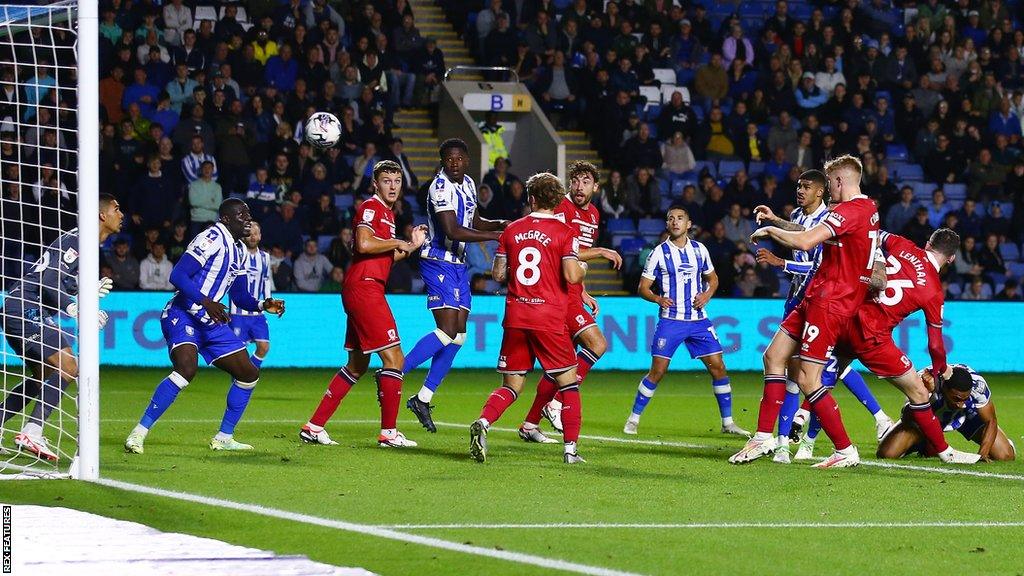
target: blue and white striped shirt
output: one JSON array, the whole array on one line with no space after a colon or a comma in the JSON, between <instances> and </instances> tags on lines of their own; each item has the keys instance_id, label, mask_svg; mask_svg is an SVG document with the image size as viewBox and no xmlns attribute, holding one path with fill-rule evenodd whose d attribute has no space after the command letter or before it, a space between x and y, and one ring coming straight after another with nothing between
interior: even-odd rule
<instances>
[{"instance_id":1,"label":"blue and white striped shirt","mask_svg":"<svg viewBox=\"0 0 1024 576\"><path fill-rule=\"evenodd\" d=\"M222 300L229 290L236 277L246 274L245 263L246 258L244 245L234 239L225 225L219 222L201 232L191 241L185 253L196 260L201 268L193 279L202 295L218 302ZM179 290L168 304L185 310L205 324L214 324L200 303L192 301Z\"/></svg>"},{"instance_id":2,"label":"blue and white striped shirt","mask_svg":"<svg viewBox=\"0 0 1024 576\"><path fill-rule=\"evenodd\" d=\"M257 302L261 302L270 297L273 283L269 261L269 254L261 249L253 252L246 250L244 265L247 281L247 290ZM256 316L262 313L258 311L248 311L236 306L232 300L230 309L231 315Z\"/></svg>"},{"instance_id":3,"label":"blue and white striped shirt","mask_svg":"<svg viewBox=\"0 0 1024 576\"><path fill-rule=\"evenodd\" d=\"M464 176L462 184L455 184L450 180L442 169L436 176L429 192L428 223L428 239L421 250L420 257L459 264L465 264L466 243L453 240L445 237L437 213L448 211L454 211L457 223L466 228L472 227L477 204L477 194L474 181L468 176Z\"/></svg>"},{"instance_id":4,"label":"blue and white striped shirt","mask_svg":"<svg viewBox=\"0 0 1024 576\"><path fill-rule=\"evenodd\" d=\"M808 251L798 250L793 250L793 260L786 260L784 264L784 271L791 276L792 286L790 293L790 298L802 298L806 287L821 263L822 253L822 245L819 245ZM806 229L810 229L822 222L829 212L826 205L822 202L817 209L809 214L805 214L802 208L798 208L793 211L790 220Z\"/></svg>"},{"instance_id":5,"label":"blue and white striped shirt","mask_svg":"<svg viewBox=\"0 0 1024 576\"><path fill-rule=\"evenodd\" d=\"M693 300L698 294L707 290L709 286L703 277L715 270L705 245L690 239L685 246L680 248L669 239L654 248L647 259L642 276L660 283L661 294L673 300L674 306L661 309L661 318L689 321L703 320L707 318L705 310L693 308Z\"/></svg>"},{"instance_id":6,"label":"blue and white striped shirt","mask_svg":"<svg viewBox=\"0 0 1024 576\"><path fill-rule=\"evenodd\" d=\"M190 184L199 178L201 174L201 167L203 163L208 161L212 163L213 167L212 179L216 181L218 177L218 169L216 160L211 154L199 154L191 153L182 158L182 168L185 178L186 184Z\"/></svg>"}]
</instances>

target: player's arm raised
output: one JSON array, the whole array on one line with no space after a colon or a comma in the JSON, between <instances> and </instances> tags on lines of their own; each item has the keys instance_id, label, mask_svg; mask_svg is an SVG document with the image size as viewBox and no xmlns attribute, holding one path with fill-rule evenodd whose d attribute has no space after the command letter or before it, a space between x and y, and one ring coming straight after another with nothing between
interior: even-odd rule
<instances>
[{"instance_id":1,"label":"player's arm raised","mask_svg":"<svg viewBox=\"0 0 1024 576\"><path fill-rule=\"evenodd\" d=\"M808 229L802 229L798 231L791 231L772 226L760 228L753 233L750 238L751 242L756 243L763 238L768 238L787 248L807 251L821 244L832 237L832 233L828 227L820 224Z\"/></svg>"},{"instance_id":2,"label":"player's arm raised","mask_svg":"<svg viewBox=\"0 0 1024 576\"><path fill-rule=\"evenodd\" d=\"M645 277L641 277L638 287L638 295L645 300L657 304L662 308L667 308L672 307L675 303L671 298L664 296L660 296L654 293L651 289L655 279Z\"/></svg>"},{"instance_id":3,"label":"player's arm raised","mask_svg":"<svg viewBox=\"0 0 1024 576\"><path fill-rule=\"evenodd\" d=\"M760 225L774 226L789 231L800 231L805 228L799 224L777 217L773 212L770 207L763 205L758 205L754 210L755 218L756 222Z\"/></svg>"},{"instance_id":4,"label":"player's arm raised","mask_svg":"<svg viewBox=\"0 0 1024 576\"><path fill-rule=\"evenodd\" d=\"M713 270L703 274L704 279L708 282L708 289L696 295L693 301L693 306L695 309L700 310L704 308L717 290L719 285L719 281L716 272Z\"/></svg>"},{"instance_id":5,"label":"player's arm raised","mask_svg":"<svg viewBox=\"0 0 1024 576\"><path fill-rule=\"evenodd\" d=\"M999 429L994 405L991 400L978 410L978 416L984 422L985 426L983 435L980 441L980 447L978 452L982 460L987 462L991 461L989 454L997 438Z\"/></svg>"}]
</instances>

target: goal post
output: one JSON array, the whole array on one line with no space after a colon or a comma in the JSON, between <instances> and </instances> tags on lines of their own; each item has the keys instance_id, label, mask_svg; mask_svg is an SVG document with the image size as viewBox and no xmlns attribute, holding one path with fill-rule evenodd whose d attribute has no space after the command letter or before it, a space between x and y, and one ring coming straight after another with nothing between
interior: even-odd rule
<instances>
[{"instance_id":1,"label":"goal post","mask_svg":"<svg viewBox=\"0 0 1024 576\"><path fill-rule=\"evenodd\" d=\"M0 417L0 478L49 477L96 479L99 475L99 321L98 290L99 268L99 79L98 2L68 0L39 5L7 5L0 2L0 217L0 333L4 334L0 345ZM70 347L79 376L71 379L63 356L56 351ZM77 265L77 279L65 272ZM59 358L56 365L41 360ZM72 243L77 227L77 248Z\"/></svg>"}]
</instances>

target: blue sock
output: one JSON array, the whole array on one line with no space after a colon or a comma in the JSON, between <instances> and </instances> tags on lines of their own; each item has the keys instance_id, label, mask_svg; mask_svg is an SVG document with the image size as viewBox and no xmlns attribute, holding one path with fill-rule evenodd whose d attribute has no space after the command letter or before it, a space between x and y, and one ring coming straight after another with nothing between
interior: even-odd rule
<instances>
[{"instance_id":1,"label":"blue sock","mask_svg":"<svg viewBox=\"0 0 1024 576\"><path fill-rule=\"evenodd\" d=\"M407 373L415 369L428 360L436 356L449 342L443 342L440 338L436 330L429 333L420 339L411 351L406 355L402 373Z\"/></svg>"},{"instance_id":2,"label":"blue sock","mask_svg":"<svg viewBox=\"0 0 1024 576\"><path fill-rule=\"evenodd\" d=\"M646 377L642 379L639 385L632 410L632 413L637 416L641 415L653 396L658 384L652 382Z\"/></svg>"},{"instance_id":3,"label":"blue sock","mask_svg":"<svg viewBox=\"0 0 1024 576\"><path fill-rule=\"evenodd\" d=\"M237 382L233 381L227 395L226 408L222 421L220 432L229 435L233 434L235 428L243 414L254 390L254 386L247 388L240 387Z\"/></svg>"},{"instance_id":4,"label":"blue sock","mask_svg":"<svg viewBox=\"0 0 1024 576\"><path fill-rule=\"evenodd\" d=\"M258 357L255 353L250 356L250 360L255 367L259 369L262 365L262 364L264 360L265 359Z\"/></svg>"},{"instance_id":5,"label":"blue sock","mask_svg":"<svg viewBox=\"0 0 1024 576\"><path fill-rule=\"evenodd\" d=\"M731 388L729 376L718 380L713 380L712 384L714 393L718 404L721 418L725 421L732 421L732 415Z\"/></svg>"},{"instance_id":6,"label":"blue sock","mask_svg":"<svg viewBox=\"0 0 1024 576\"><path fill-rule=\"evenodd\" d=\"M779 436L784 437L788 437L792 429L793 419L800 405L800 395L799 390L792 393L788 388L780 411L778 423Z\"/></svg>"},{"instance_id":7,"label":"blue sock","mask_svg":"<svg viewBox=\"0 0 1024 576\"><path fill-rule=\"evenodd\" d=\"M139 424L149 430L175 400L178 394L183 387L189 382L175 372L174 372L161 381L155 390L149 404L140 420Z\"/></svg>"},{"instance_id":8,"label":"blue sock","mask_svg":"<svg viewBox=\"0 0 1024 576\"><path fill-rule=\"evenodd\" d=\"M815 440L817 436L821 429L821 425L820 422L814 413L812 412L809 419L806 435L810 440Z\"/></svg>"},{"instance_id":9,"label":"blue sock","mask_svg":"<svg viewBox=\"0 0 1024 576\"><path fill-rule=\"evenodd\" d=\"M451 369L456 355L463 345L453 342L442 349L434 356L423 386L434 392Z\"/></svg>"},{"instance_id":10,"label":"blue sock","mask_svg":"<svg viewBox=\"0 0 1024 576\"><path fill-rule=\"evenodd\" d=\"M873 415L880 411L881 407L861 375L856 370L849 370L842 378L843 383L847 388L868 410Z\"/></svg>"}]
</instances>

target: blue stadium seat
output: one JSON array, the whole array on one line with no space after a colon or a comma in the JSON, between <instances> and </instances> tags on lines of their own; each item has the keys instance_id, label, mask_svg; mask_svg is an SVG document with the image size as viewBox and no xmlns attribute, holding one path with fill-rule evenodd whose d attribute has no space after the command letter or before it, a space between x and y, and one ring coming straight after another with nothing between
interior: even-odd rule
<instances>
[{"instance_id":1,"label":"blue stadium seat","mask_svg":"<svg viewBox=\"0 0 1024 576\"><path fill-rule=\"evenodd\" d=\"M633 237L626 238L623 238L619 246L620 253L624 255L637 255L645 247L647 243L643 238Z\"/></svg>"},{"instance_id":2,"label":"blue stadium seat","mask_svg":"<svg viewBox=\"0 0 1024 576\"><path fill-rule=\"evenodd\" d=\"M673 204L676 200L671 196L662 196L660 204L660 208L662 212L666 212Z\"/></svg>"},{"instance_id":3,"label":"blue stadium seat","mask_svg":"<svg viewBox=\"0 0 1024 576\"><path fill-rule=\"evenodd\" d=\"M924 178L923 168L919 165L915 164L906 164L901 167L897 173L898 179L905 180L922 181Z\"/></svg>"},{"instance_id":4,"label":"blue stadium seat","mask_svg":"<svg viewBox=\"0 0 1024 576\"><path fill-rule=\"evenodd\" d=\"M668 179L664 178L656 178L659 188L659 194L664 197L670 194L670 183Z\"/></svg>"},{"instance_id":5,"label":"blue stadium seat","mask_svg":"<svg viewBox=\"0 0 1024 576\"><path fill-rule=\"evenodd\" d=\"M636 228L632 219L626 218L615 218L607 221L607 229L610 234L632 234L636 232Z\"/></svg>"},{"instance_id":6,"label":"blue stadium seat","mask_svg":"<svg viewBox=\"0 0 1024 576\"><path fill-rule=\"evenodd\" d=\"M697 161L696 164L695 171L699 174L706 168L711 176L714 178L717 177L718 171L717 167L714 161Z\"/></svg>"},{"instance_id":7,"label":"blue stadium seat","mask_svg":"<svg viewBox=\"0 0 1024 576\"><path fill-rule=\"evenodd\" d=\"M323 254L327 252L334 237L330 235L321 235L317 238L318 248L319 252Z\"/></svg>"},{"instance_id":8,"label":"blue stadium seat","mask_svg":"<svg viewBox=\"0 0 1024 576\"><path fill-rule=\"evenodd\" d=\"M727 179L732 178L738 171L746 169L742 161L734 161L722 160L719 164L718 176L723 179Z\"/></svg>"},{"instance_id":9,"label":"blue stadium seat","mask_svg":"<svg viewBox=\"0 0 1024 576\"><path fill-rule=\"evenodd\" d=\"M766 164L765 162L750 162L748 166L748 175L752 178L757 178L763 175L765 170Z\"/></svg>"},{"instance_id":10,"label":"blue stadium seat","mask_svg":"<svg viewBox=\"0 0 1024 576\"><path fill-rule=\"evenodd\" d=\"M336 208L340 210L346 210L354 206L354 196L351 194L339 194L334 196L334 203Z\"/></svg>"},{"instance_id":11,"label":"blue stadium seat","mask_svg":"<svg viewBox=\"0 0 1024 576\"><path fill-rule=\"evenodd\" d=\"M687 179L680 178L678 179L673 179L671 183L671 196L675 198L681 197L682 193L684 189L687 185L696 185L695 181Z\"/></svg>"},{"instance_id":12,"label":"blue stadium seat","mask_svg":"<svg viewBox=\"0 0 1024 576\"><path fill-rule=\"evenodd\" d=\"M659 235L665 228L665 223L663 220L654 218L639 219L638 231L644 235L651 235L649 234Z\"/></svg>"},{"instance_id":13,"label":"blue stadium seat","mask_svg":"<svg viewBox=\"0 0 1024 576\"><path fill-rule=\"evenodd\" d=\"M1019 280L1024 278L1024 262L1007 262L1006 266L1011 275L1015 277Z\"/></svg>"},{"instance_id":14,"label":"blue stadium seat","mask_svg":"<svg viewBox=\"0 0 1024 576\"><path fill-rule=\"evenodd\" d=\"M887 146L886 151L887 158L894 160L905 161L909 159L909 152L906 146L899 144L891 144Z\"/></svg>"},{"instance_id":15,"label":"blue stadium seat","mask_svg":"<svg viewBox=\"0 0 1024 576\"><path fill-rule=\"evenodd\" d=\"M948 199L953 200L964 200L967 196L967 185L960 183L948 183L943 185L943 189Z\"/></svg>"},{"instance_id":16,"label":"blue stadium seat","mask_svg":"<svg viewBox=\"0 0 1024 576\"><path fill-rule=\"evenodd\" d=\"M1020 258L1020 252L1019 248L1015 243L1007 241L1000 244L1000 253L1005 261L1018 261Z\"/></svg>"},{"instance_id":17,"label":"blue stadium seat","mask_svg":"<svg viewBox=\"0 0 1024 576\"><path fill-rule=\"evenodd\" d=\"M955 298L959 298L962 293L962 285L957 282L953 282L948 285L948 290L949 294Z\"/></svg>"}]
</instances>

